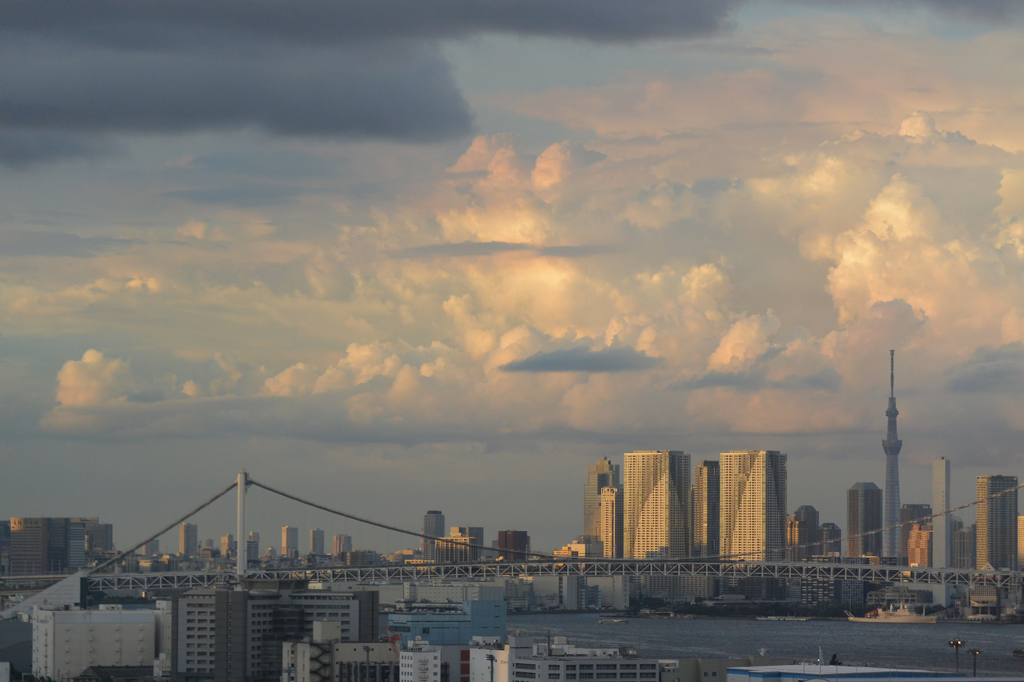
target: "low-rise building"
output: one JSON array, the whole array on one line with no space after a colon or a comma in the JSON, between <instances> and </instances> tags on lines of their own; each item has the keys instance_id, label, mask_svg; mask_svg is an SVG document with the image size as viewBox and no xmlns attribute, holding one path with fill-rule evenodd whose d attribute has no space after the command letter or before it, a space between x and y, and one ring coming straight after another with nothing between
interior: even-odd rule
<instances>
[{"instance_id":1,"label":"low-rise building","mask_svg":"<svg viewBox=\"0 0 1024 682\"><path fill-rule=\"evenodd\" d=\"M37 607L33 610L32 659L32 673L38 678L66 679L79 676L88 668L96 666L148 666L150 670L156 654L157 630L156 612L152 610L137 610L127 611L115 606L104 606L97 610L48 610Z\"/></svg>"},{"instance_id":2,"label":"low-rise building","mask_svg":"<svg viewBox=\"0 0 1024 682\"><path fill-rule=\"evenodd\" d=\"M565 637L554 637L550 643L534 643L531 649L527 650L511 641L506 648L508 652L508 682L659 682L659 660L638 657L635 651L626 648L588 649L569 645Z\"/></svg>"},{"instance_id":3,"label":"low-rise building","mask_svg":"<svg viewBox=\"0 0 1024 682\"><path fill-rule=\"evenodd\" d=\"M841 680L848 682L865 682L875 680L897 680L908 682L919 680L924 681L954 677L948 673L932 671L909 669L881 668L808 664L795 664L729 668L725 682L802 682L811 678L833 681Z\"/></svg>"},{"instance_id":4,"label":"low-rise building","mask_svg":"<svg viewBox=\"0 0 1024 682\"><path fill-rule=\"evenodd\" d=\"M450 645L465 645L475 637L484 637L504 639L506 632L507 604L503 601L470 601L448 608L432 608L428 610L411 610L387 614L387 627L401 638L402 645L406 646L417 637L435 646Z\"/></svg>"}]
</instances>

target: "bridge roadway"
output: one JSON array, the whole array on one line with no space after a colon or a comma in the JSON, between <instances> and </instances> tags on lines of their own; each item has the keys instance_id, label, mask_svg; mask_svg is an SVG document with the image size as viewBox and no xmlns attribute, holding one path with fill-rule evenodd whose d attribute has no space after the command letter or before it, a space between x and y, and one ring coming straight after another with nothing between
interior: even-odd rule
<instances>
[{"instance_id":1,"label":"bridge roadway","mask_svg":"<svg viewBox=\"0 0 1024 682\"><path fill-rule=\"evenodd\" d=\"M695 560L654 559L650 560L594 559L567 559L554 561L498 562L365 566L335 566L329 567L250 570L245 577L249 579L302 579L325 582L392 583L429 580L479 580L550 575L571 575L591 577L614 576L634 576L707 577L723 579L754 578L808 579L967 585L985 584L1019 590L1024 586L1024 571L1009 571L927 568L804 562L704 562ZM232 572L183 572L168 573L107 573L84 576L89 590L140 589L144 590L224 587L236 584L238 577ZM69 576L5 577L0 583L0 589L9 592L19 584L50 582Z\"/></svg>"}]
</instances>

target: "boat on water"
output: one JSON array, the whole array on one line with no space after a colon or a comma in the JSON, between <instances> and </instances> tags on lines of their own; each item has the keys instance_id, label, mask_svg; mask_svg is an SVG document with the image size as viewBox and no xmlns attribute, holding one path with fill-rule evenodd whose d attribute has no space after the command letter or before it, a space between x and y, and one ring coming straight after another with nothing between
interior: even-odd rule
<instances>
[{"instance_id":1,"label":"boat on water","mask_svg":"<svg viewBox=\"0 0 1024 682\"><path fill-rule=\"evenodd\" d=\"M810 620L810 617L790 616L760 616L755 619L761 621L797 621L802 622Z\"/></svg>"},{"instance_id":2,"label":"boat on water","mask_svg":"<svg viewBox=\"0 0 1024 682\"><path fill-rule=\"evenodd\" d=\"M600 624L626 624L628 621L625 619L599 619L598 622Z\"/></svg>"},{"instance_id":3,"label":"boat on water","mask_svg":"<svg viewBox=\"0 0 1024 682\"><path fill-rule=\"evenodd\" d=\"M850 622L882 623L918 624L927 623L937 623L937 615L924 615L924 607L922 607L922 613L918 614L901 604L899 609L893 610L891 606L888 611L878 609L866 613L864 617L856 617L848 611L846 613Z\"/></svg>"}]
</instances>

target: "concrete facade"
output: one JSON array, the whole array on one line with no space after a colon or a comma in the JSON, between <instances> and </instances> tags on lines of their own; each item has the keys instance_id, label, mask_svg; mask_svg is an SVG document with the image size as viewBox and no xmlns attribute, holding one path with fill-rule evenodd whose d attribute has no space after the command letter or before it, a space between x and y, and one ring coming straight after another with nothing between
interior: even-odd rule
<instances>
[{"instance_id":1,"label":"concrete facade","mask_svg":"<svg viewBox=\"0 0 1024 682\"><path fill-rule=\"evenodd\" d=\"M156 655L156 616L154 610L123 611L119 608L108 607L94 611L49 611L37 607L33 613L32 658L32 671L35 676L59 679L77 676L90 666L151 666Z\"/></svg>"}]
</instances>

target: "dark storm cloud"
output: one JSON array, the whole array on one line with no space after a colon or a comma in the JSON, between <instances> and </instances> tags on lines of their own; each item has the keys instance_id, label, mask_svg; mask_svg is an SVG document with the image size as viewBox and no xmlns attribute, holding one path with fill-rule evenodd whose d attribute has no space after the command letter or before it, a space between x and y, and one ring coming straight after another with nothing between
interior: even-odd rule
<instances>
[{"instance_id":1,"label":"dark storm cloud","mask_svg":"<svg viewBox=\"0 0 1024 682\"><path fill-rule=\"evenodd\" d=\"M996 348L984 347L977 349L969 360L947 370L947 387L950 391L970 393L1019 393L1024 387L1024 345L1019 341Z\"/></svg>"},{"instance_id":2,"label":"dark storm cloud","mask_svg":"<svg viewBox=\"0 0 1024 682\"><path fill-rule=\"evenodd\" d=\"M67 44L20 40L8 41L0 54L0 126L10 129L105 133L110 132L161 133L256 126L274 134L339 136L424 141L440 140L470 131L470 110L453 82L448 64L429 47L392 46L384 43L359 49L304 48L247 55L114 50L106 47L71 48Z\"/></svg>"},{"instance_id":3,"label":"dark storm cloud","mask_svg":"<svg viewBox=\"0 0 1024 682\"><path fill-rule=\"evenodd\" d=\"M13 168L25 168L38 163L67 159L104 157L114 155L120 148L107 139L71 133L42 131L8 130L0 128L0 163Z\"/></svg>"},{"instance_id":4,"label":"dark storm cloud","mask_svg":"<svg viewBox=\"0 0 1024 682\"><path fill-rule=\"evenodd\" d=\"M335 0L331 2L289 2L280 0L94 0L87 3L69 3L58 0L8 0L0 4L0 29L134 49L204 43L212 33L232 38L279 41L303 45L337 45L356 40L400 37L431 39L457 38L483 32L576 38L609 41L705 35L719 30L739 0L640 0L631 3L618 0L376 0Z\"/></svg>"},{"instance_id":5,"label":"dark storm cloud","mask_svg":"<svg viewBox=\"0 0 1024 682\"><path fill-rule=\"evenodd\" d=\"M459 257L477 257L509 252L528 252L543 256L567 258L576 258L622 252L621 248L616 246L595 244L589 245L581 245L538 247L529 244L502 242L459 242L438 244L395 250L389 255L396 259L425 259Z\"/></svg>"},{"instance_id":6,"label":"dark storm cloud","mask_svg":"<svg viewBox=\"0 0 1024 682\"><path fill-rule=\"evenodd\" d=\"M38 256L87 258L112 249L125 247L141 243L137 240L92 237L85 238L72 234L57 232L6 231L0 233L0 257L34 257Z\"/></svg>"},{"instance_id":7,"label":"dark storm cloud","mask_svg":"<svg viewBox=\"0 0 1024 682\"><path fill-rule=\"evenodd\" d=\"M766 389L797 391L811 390L833 392L838 392L842 385L842 376L832 368L827 368L814 374L805 376L792 375L776 380L767 379L764 369L733 373L712 371L700 377L675 383L670 387L675 390L695 390L705 388L727 387L745 391L760 391Z\"/></svg>"},{"instance_id":8,"label":"dark storm cloud","mask_svg":"<svg viewBox=\"0 0 1024 682\"><path fill-rule=\"evenodd\" d=\"M662 362L657 358L653 358L631 348L611 348L594 351L584 347L579 347L536 354L525 359L508 363L498 368L504 372L584 372L595 373L641 371L655 367Z\"/></svg>"},{"instance_id":9,"label":"dark storm cloud","mask_svg":"<svg viewBox=\"0 0 1024 682\"><path fill-rule=\"evenodd\" d=\"M210 205L225 205L243 208L255 208L279 205L290 202L305 191L302 187L261 183L227 187L201 189L179 190L165 192L164 196L190 201L194 203Z\"/></svg>"}]
</instances>

